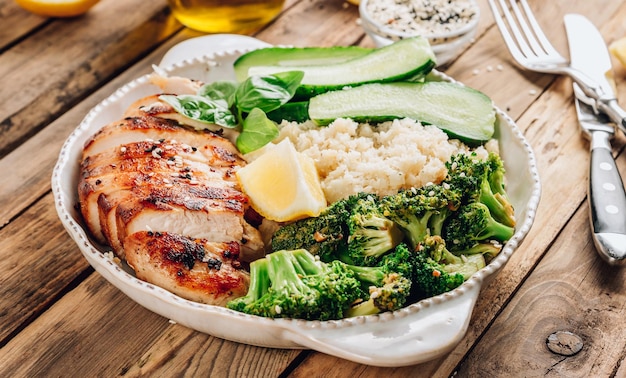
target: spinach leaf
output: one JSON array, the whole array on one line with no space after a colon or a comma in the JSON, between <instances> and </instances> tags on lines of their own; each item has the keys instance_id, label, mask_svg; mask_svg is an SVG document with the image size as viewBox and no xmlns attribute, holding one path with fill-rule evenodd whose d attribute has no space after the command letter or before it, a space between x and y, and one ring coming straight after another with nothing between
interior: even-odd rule
<instances>
[{"instance_id":1,"label":"spinach leaf","mask_svg":"<svg viewBox=\"0 0 626 378\"><path fill-rule=\"evenodd\" d=\"M304 75L303 71L289 71L265 76L251 76L238 87L235 94L235 105L240 113L247 113L252 111L256 107L265 112L269 112L278 108L290 100L299 86Z\"/></svg>"},{"instance_id":2,"label":"spinach leaf","mask_svg":"<svg viewBox=\"0 0 626 378\"><path fill-rule=\"evenodd\" d=\"M169 104L178 112L192 119L205 123L211 123L228 128L235 128L238 124L236 117L230 110L227 101L223 99L212 99L197 95L162 95L158 97Z\"/></svg>"},{"instance_id":3,"label":"spinach leaf","mask_svg":"<svg viewBox=\"0 0 626 378\"><path fill-rule=\"evenodd\" d=\"M240 152L243 154L249 153L262 147L278 136L279 132L278 128L275 123L268 119L264 111L258 108L253 108L243 122L242 132L239 135L236 141L236 145Z\"/></svg>"}]
</instances>

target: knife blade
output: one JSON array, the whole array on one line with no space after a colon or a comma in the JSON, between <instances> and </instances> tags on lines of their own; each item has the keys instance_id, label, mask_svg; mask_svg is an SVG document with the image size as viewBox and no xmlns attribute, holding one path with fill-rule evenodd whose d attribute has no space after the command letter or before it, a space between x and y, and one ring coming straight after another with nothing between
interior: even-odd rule
<instances>
[{"instance_id":1,"label":"knife blade","mask_svg":"<svg viewBox=\"0 0 626 378\"><path fill-rule=\"evenodd\" d=\"M615 125L611 123L604 114L597 115L591 106L576 98L575 103L580 126L590 140L590 151L591 149L588 191L588 200L594 243L599 254L604 260L613 265L626 263L626 194L621 177L612 155L610 139L613 135Z\"/></svg>"},{"instance_id":2,"label":"knife blade","mask_svg":"<svg viewBox=\"0 0 626 378\"><path fill-rule=\"evenodd\" d=\"M582 72L595 83L600 94L599 100L593 100L595 110L607 114L617 125L626 134L626 113L619 105L616 98L611 61L608 49L600 32L586 17L578 14L567 14L564 18L566 32L568 37L570 53L570 66Z\"/></svg>"},{"instance_id":3,"label":"knife blade","mask_svg":"<svg viewBox=\"0 0 626 378\"><path fill-rule=\"evenodd\" d=\"M626 192L620 175L612 155L610 140L613 136L615 128L606 115L598 112L594 105L599 104L584 94L578 84L574 83L575 105L580 126L584 133L590 140L590 162L588 192L588 201L594 244L600 256L609 263L614 265L626 263ZM605 92L614 97L614 84L612 80L612 66L608 50L599 32L583 15L565 15L565 22L570 50L570 64L592 78Z\"/></svg>"}]
</instances>

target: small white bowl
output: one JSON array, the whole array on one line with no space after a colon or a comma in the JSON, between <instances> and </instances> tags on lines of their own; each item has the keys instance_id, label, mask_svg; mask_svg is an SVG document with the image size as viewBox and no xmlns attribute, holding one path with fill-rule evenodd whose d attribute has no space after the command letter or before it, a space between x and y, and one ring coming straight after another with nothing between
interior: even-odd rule
<instances>
[{"instance_id":1,"label":"small white bowl","mask_svg":"<svg viewBox=\"0 0 626 378\"><path fill-rule=\"evenodd\" d=\"M442 32L432 32L420 34L416 32L406 32L397 30L387 24L380 22L375 15L371 14L368 7L371 2L376 0L361 0L359 7L360 18L361 24L365 31L375 43L379 47L385 46L402 39L420 35L428 39L437 58L437 62L438 66L444 65L456 58L475 37L480 16L480 9L474 0L468 0L473 14L466 23L461 24L448 31Z\"/></svg>"}]
</instances>

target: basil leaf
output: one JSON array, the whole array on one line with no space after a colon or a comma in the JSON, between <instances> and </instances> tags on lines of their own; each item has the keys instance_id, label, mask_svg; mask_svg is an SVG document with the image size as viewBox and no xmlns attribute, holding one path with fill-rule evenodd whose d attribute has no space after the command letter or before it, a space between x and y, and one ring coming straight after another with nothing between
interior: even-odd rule
<instances>
[{"instance_id":1,"label":"basil leaf","mask_svg":"<svg viewBox=\"0 0 626 378\"><path fill-rule=\"evenodd\" d=\"M158 97L172 106L179 113L189 118L205 123L216 124L228 128L235 128L238 124L235 115L230 111L227 101L222 99L214 100L204 97L196 95L162 95Z\"/></svg>"},{"instance_id":2,"label":"basil leaf","mask_svg":"<svg viewBox=\"0 0 626 378\"><path fill-rule=\"evenodd\" d=\"M235 96L235 104L240 112L251 112L255 107L265 112L269 112L278 108L289 101L294 95L296 90L299 86L304 75L303 71L289 71L265 76L252 76L245 80L237 89Z\"/></svg>"},{"instance_id":3,"label":"basil leaf","mask_svg":"<svg viewBox=\"0 0 626 378\"><path fill-rule=\"evenodd\" d=\"M221 99L226 100L228 104L228 108L231 108L234 102L234 95L236 91L238 84L233 81L217 81L212 83L203 85L198 91L197 95L210 98L210 99L217 100Z\"/></svg>"},{"instance_id":4,"label":"basil leaf","mask_svg":"<svg viewBox=\"0 0 626 378\"><path fill-rule=\"evenodd\" d=\"M244 154L254 151L266 145L278 136L279 132L278 128L275 123L268 119L265 113L260 108L253 108L250 112L243 123L242 131L237 138L236 145L239 151Z\"/></svg>"}]
</instances>

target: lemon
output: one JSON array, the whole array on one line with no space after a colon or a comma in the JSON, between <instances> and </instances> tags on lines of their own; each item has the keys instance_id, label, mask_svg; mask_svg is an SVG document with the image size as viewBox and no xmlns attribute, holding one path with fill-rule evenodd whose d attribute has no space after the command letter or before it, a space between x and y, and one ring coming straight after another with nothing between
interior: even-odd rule
<instances>
[{"instance_id":1,"label":"lemon","mask_svg":"<svg viewBox=\"0 0 626 378\"><path fill-rule=\"evenodd\" d=\"M250 199L251 205L259 214L268 219L280 222L290 221L317 215L326 208L327 203L321 187L319 177L313 160L307 156L297 151L289 139L285 139L278 144L266 146L261 155L244 167L237 171L237 177L243 191Z\"/></svg>"},{"instance_id":2,"label":"lemon","mask_svg":"<svg viewBox=\"0 0 626 378\"><path fill-rule=\"evenodd\" d=\"M38 15L49 17L72 17L80 15L86 12L100 0L16 0L17 4L26 10Z\"/></svg>"},{"instance_id":3,"label":"lemon","mask_svg":"<svg viewBox=\"0 0 626 378\"><path fill-rule=\"evenodd\" d=\"M623 37L611 43L609 47L610 52L619 60L624 67L626 67L626 37Z\"/></svg>"}]
</instances>

